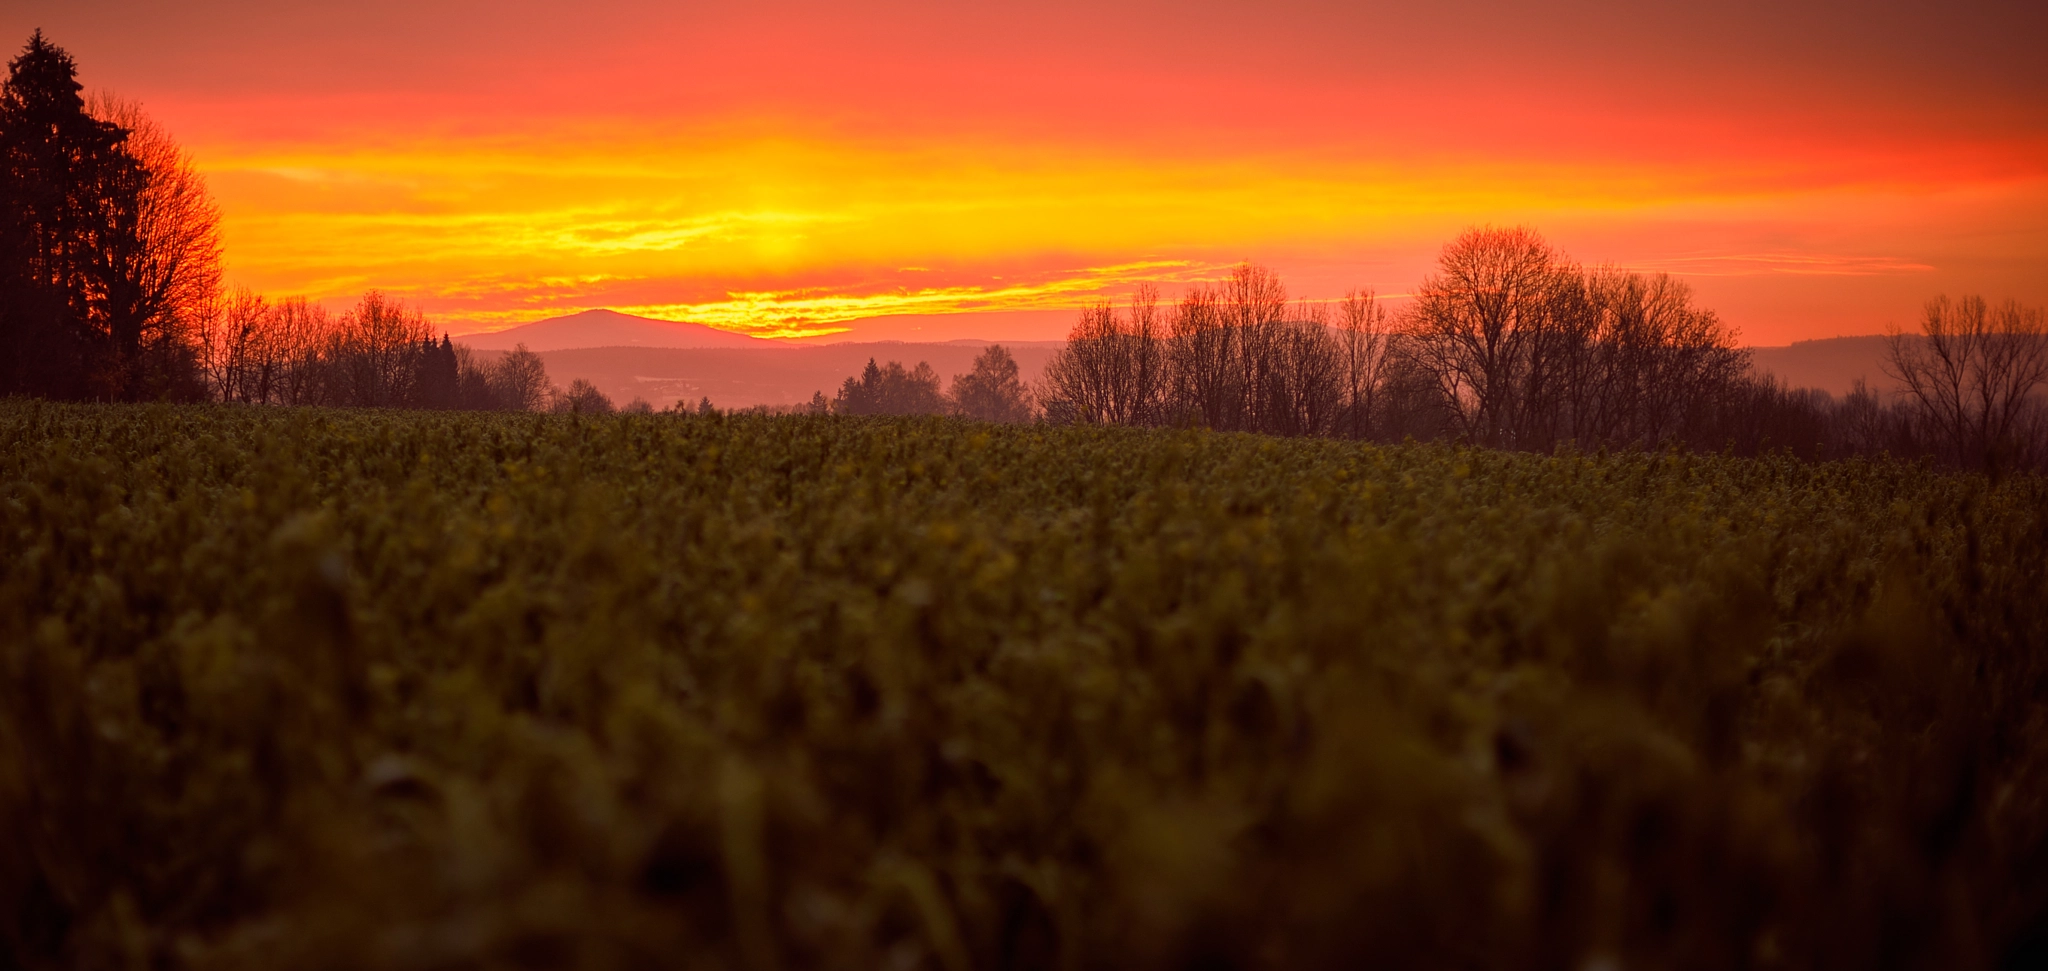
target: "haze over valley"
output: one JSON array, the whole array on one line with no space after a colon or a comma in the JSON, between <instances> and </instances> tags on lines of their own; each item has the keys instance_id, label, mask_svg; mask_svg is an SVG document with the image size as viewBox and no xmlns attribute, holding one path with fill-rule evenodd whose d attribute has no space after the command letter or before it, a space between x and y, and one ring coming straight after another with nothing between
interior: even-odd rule
<instances>
[{"instance_id":1,"label":"haze over valley","mask_svg":"<svg viewBox=\"0 0 2048 971\"><path fill-rule=\"evenodd\" d=\"M642 399L661 409L708 399L720 408L785 407L806 404L817 391L831 396L846 378L858 374L868 361L929 362L942 377L967 372L980 349L995 341L961 338L945 341L867 341L793 342L762 340L709 327L643 318L608 310L594 310L492 332L456 335L455 342L479 350L481 360L490 361L519 343L538 353L556 379L585 378L617 403ZM1820 389L1838 397L1850 394L1859 379L1872 389L1895 390L1895 382L1883 372L1883 336L1814 339L1781 346L1749 347L1754 369L1793 386ZM1022 381L1035 386L1063 341L1000 341L1015 355Z\"/></svg>"}]
</instances>

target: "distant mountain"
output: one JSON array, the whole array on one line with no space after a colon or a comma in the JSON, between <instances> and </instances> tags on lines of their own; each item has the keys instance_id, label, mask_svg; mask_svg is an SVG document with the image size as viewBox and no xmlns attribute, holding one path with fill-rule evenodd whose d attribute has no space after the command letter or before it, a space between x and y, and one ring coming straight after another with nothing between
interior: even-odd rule
<instances>
[{"instance_id":1,"label":"distant mountain","mask_svg":"<svg viewBox=\"0 0 2048 971\"><path fill-rule=\"evenodd\" d=\"M521 342L534 352L601 347L635 347L696 349L779 348L785 346L779 342L722 330L701 324L652 319L601 309L543 320L495 332L455 335L455 340L476 350L508 350Z\"/></svg>"},{"instance_id":2,"label":"distant mountain","mask_svg":"<svg viewBox=\"0 0 2048 971\"><path fill-rule=\"evenodd\" d=\"M1862 379L1872 391L1896 391L1894 382L1884 374L1882 365L1886 352L1886 338L1881 336L1856 336L1793 342L1788 346L1760 346L1751 348L1753 370L1774 375L1788 386L1822 389L1838 397L1850 394L1857 379Z\"/></svg>"}]
</instances>

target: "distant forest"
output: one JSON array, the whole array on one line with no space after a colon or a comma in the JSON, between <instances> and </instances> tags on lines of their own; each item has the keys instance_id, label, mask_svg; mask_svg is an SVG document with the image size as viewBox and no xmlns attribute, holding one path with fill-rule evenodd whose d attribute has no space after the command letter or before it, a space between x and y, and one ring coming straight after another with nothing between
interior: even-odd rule
<instances>
[{"instance_id":1,"label":"distant forest","mask_svg":"<svg viewBox=\"0 0 2048 971\"><path fill-rule=\"evenodd\" d=\"M1395 314L1366 289L1334 302L1290 301L1276 273L1248 262L1168 303L1148 284L1121 307L1105 302L1087 309L1037 386L1026 386L1009 351L993 345L946 387L927 363L877 362L796 411L858 415L949 413L987 421L1143 425L1381 441L1450 440L1503 449L1675 448L1825 458L1886 454L1990 472L2048 468L2048 329L2042 309L1975 297L1930 300L1917 331L1891 334L1884 368L1901 390L1888 394L1861 387L1842 398L1757 375L1735 334L1673 277L1578 265L1528 229L1473 229L1448 245L1414 299ZM219 212L187 155L134 104L83 96L74 59L37 32L9 66L0 117L0 394L64 399L575 412L654 411L641 399L620 408L587 380L557 388L539 357L522 347L486 363L440 335L422 313L373 290L338 315L302 298L275 299L222 285ZM676 410L713 411L708 398Z\"/></svg>"}]
</instances>

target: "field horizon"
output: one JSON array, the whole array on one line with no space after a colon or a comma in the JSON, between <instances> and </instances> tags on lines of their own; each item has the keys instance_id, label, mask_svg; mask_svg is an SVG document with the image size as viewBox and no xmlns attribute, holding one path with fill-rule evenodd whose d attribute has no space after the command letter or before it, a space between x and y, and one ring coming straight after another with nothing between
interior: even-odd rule
<instances>
[{"instance_id":1,"label":"field horizon","mask_svg":"<svg viewBox=\"0 0 2048 971\"><path fill-rule=\"evenodd\" d=\"M868 359L912 365L929 361L943 378L970 371L975 352L994 343L1010 349L1017 358L1020 378L1027 386L1039 383L1049 359L1067 342L956 338L943 341L871 341L853 340L785 342L746 338L754 344L692 346L691 330L678 337L659 320L644 328L611 328L606 333L637 339L620 345L585 344L577 332L565 332L552 325L575 320L576 314L498 332L480 343L474 335L454 335L455 343L480 350L479 361L492 361L515 344L525 344L546 362L549 375L559 383L585 378L620 405L637 398L662 408L709 399L717 408L786 407L808 403L814 391L832 396L846 378L857 376ZM1859 380L1883 394L1897 392L1897 383L1884 372L1885 337L1874 335L1805 340L1782 346L1748 346L1754 372L1777 378L1792 387L1819 389L1839 398L1849 394Z\"/></svg>"}]
</instances>

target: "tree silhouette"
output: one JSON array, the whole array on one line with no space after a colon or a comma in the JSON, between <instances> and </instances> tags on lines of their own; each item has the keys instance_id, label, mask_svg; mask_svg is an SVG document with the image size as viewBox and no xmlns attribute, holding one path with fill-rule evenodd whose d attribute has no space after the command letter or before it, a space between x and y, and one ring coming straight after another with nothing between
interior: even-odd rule
<instances>
[{"instance_id":1,"label":"tree silhouette","mask_svg":"<svg viewBox=\"0 0 2048 971\"><path fill-rule=\"evenodd\" d=\"M1683 440L1701 435L1700 420L1744 377L1749 359L1713 313L1694 306L1689 287L1669 277L1608 269L1582 270L1528 228L1470 230L1448 245L1405 316L1399 348L1403 366L1432 385L1439 405L1467 441L1488 446L1544 450L1568 441L1626 446Z\"/></svg>"},{"instance_id":2,"label":"tree silhouette","mask_svg":"<svg viewBox=\"0 0 2048 971\"><path fill-rule=\"evenodd\" d=\"M120 397L129 399L182 398L192 397L192 357L202 318L216 297L221 281L220 213L188 156L136 103L95 96L86 103L89 114L124 131L121 149L139 165L141 179L134 202L134 233L110 237L101 256L106 272L106 326L121 379Z\"/></svg>"},{"instance_id":3,"label":"tree silhouette","mask_svg":"<svg viewBox=\"0 0 2048 971\"><path fill-rule=\"evenodd\" d=\"M1518 228L1474 230L1445 247L1436 272L1424 281L1409 312L1407 334L1415 361L1434 381L1467 439L1477 444L1512 447L1532 445L1523 434L1525 395L1518 392L1542 383L1538 373L1546 341L1552 333L1554 297L1562 275L1561 257L1534 232Z\"/></svg>"},{"instance_id":4,"label":"tree silhouette","mask_svg":"<svg viewBox=\"0 0 2048 971\"><path fill-rule=\"evenodd\" d=\"M521 343L497 362L492 370L490 383L499 408L512 411L539 411L548 403L553 389L540 356Z\"/></svg>"},{"instance_id":5,"label":"tree silhouette","mask_svg":"<svg viewBox=\"0 0 2048 971\"><path fill-rule=\"evenodd\" d=\"M893 361L881 367L871 358L859 377L850 377L844 382L834 403L836 413L851 415L895 415L938 414L946 409L937 374L927 362L920 362L915 369L906 370L900 362Z\"/></svg>"},{"instance_id":6,"label":"tree silhouette","mask_svg":"<svg viewBox=\"0 0 2048 971\"><path fill-rule=\"evenodd\" d=\"M1348 438L1364 438L1370 433L1380 415L1379 402L1381 390L1386 381L1386 368L1389 358L1389 328L1386 311L1373 291L1353 289L1337 306L1337 325L1344 403L1338 431Z\"/></svg>"},{"instance_id":7,"label":"tree silhouette","mask_svg":"<svg viewBox=\"0 0 2048 971\"><path fill-rule=\"evenodd\" d=\"M211 305L218 282L217 213L185 156L133 106L104 103L101 116L82 98L75 60L37 31L13 61L0 96L0 393L122 400L196 397L202 393L196 358L197 316Z\"/></svg>"},{"instance_id":8,"label":"tree silhouette","mask_svg":"<svg viewBox=\"0 0 2048 971\"><path fill-rule=\"evenodd\" d=\"M72 398L91 394L89 368L107 351L107 343L93 326L104 268L94 264L91 241L133 232L135 183L140 181L139 165L120 151L123 132L87 114L73 58L37 31L9 66L9 77L0 92L0 202L0 248L4 248L6 283L0 293L0 390Z\"/></svg>"},{"instance_id":9,"label":"tree silhouette","mask_svg":"<svg viewBox=\"0 0 2048 971\"><path fill-rule=\"evenodd\" d=\"M1235 359L1239 345L1223 313L1221 293L1214 287L1198 286L1190 289L1176 308L1170 330L1170 386L1174 402L1175 420L1218 430L1238 428L1241 414L1242 387Z\"/></svg>"},{"instance_id":10,"label":"tree silhouette","mask_svg":"<svg viewBox=\"0 0 2048 971\"><path fill-rule=\"evenodd\" d=\"M1048 363L1045 378L1047 408L1057 421L1147 425L1156 421L1167 398L1168 369L1155 287L1145 283L1133 293L1127 313L1121 314L1106 301L1084 310L1064 349Z\"/></svg>"},{"instance_id":11,"label":"tree silhouette","mask_svg":"<svg viewBox=\"0 0 2048 971\"><path fill-rule=\"evenodd\" d=\"M2010 300L1995 306L1974 295L1953 301L1942 295L1927 304L1918 336L1895 330L1889 335L1886 371L1904 386L1904 395L1952 462L1993 474L2042 461L2048 427L2048 408L2037 392L2048 380L2048 314Z\"/></svg>"},{"instance_id":12,"label":"tree silhouette","mask_svg":"<svg viewBox=\"0 0 2048 971\"><path fill-rule=\"evenodd\" d=\"M1018 423L1030 420L1032 411L1028 391L1019 378L1019 368L1014 358L1004 346L992 344L978 354L971 373L954 376L948 396L955 413L978 420L1007 423Z\"/></svg>"},{"instance_id":13,"label":"tree silhouette","mask_svg":"<svg viewBox=\"0 0 2048 971\"><path fill-rule=\"evenodd\" d=\"M557 413L578 414L613 414L616 410L613 401L587 379L577 378L572 381L570 387L551 402L551 410Z\"/></svg>"}]
</instances>

